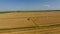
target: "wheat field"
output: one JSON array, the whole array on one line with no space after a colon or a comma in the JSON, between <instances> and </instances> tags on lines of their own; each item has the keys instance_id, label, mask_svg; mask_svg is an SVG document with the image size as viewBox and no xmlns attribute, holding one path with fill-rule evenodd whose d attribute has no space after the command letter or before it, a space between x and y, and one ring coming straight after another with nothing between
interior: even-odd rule
<instances>
[{"instance_id":1,"label":"wheat field","mask_svg":"<svg viewBox=\"0 0 60 34\"><path fill-rule=\"evenodd\" d=\"M58 11L54 12L14 12L2 14L0 14L0 34L60 34L59 31L60 33L60 12L56 12Z\"/></svg>"}]
</instances>

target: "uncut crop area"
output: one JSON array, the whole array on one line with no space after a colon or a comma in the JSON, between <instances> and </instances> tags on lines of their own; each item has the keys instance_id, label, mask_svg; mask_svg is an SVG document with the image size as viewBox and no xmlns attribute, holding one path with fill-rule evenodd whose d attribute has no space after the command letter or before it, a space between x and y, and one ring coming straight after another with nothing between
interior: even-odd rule
<instances>
[{"instance_id":1,"label":"uncut crop area","mask_svg":"<svg viewBox=\"0 0 60 34\"><path fill-rule=\"evenodd\" d=\"M60 12L55 11L57 12L52 11L54 12L14 12L8 13L0 14L0 34L60 34ZM5 29L6 29L6 30L5 31Z\"/></svg>"}]
</instances>

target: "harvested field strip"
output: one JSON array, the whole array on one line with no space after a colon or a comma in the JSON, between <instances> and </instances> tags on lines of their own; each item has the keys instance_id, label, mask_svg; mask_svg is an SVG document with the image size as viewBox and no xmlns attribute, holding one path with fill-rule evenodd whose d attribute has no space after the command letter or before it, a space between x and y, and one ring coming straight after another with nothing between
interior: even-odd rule
<instances>
[{"instance_id":1,"label":"harvested field strip","mask_svg":"<svg viewBox=\"0 0 60 34\"><path fill-rule=\"evenodd\" d=\"M38 17L21 17L9 18L0 18L1 19L15 19L26 18L37 18L35 19L42 18L48 18L49 17L56 18L56 15L55 17L51 16L42 16ZM59 16L58 15L58 17L59 17Z\"/></svg>"},{"instance_id":2,"label":"harvested field strip","mask_svg":"<svg viewBox=\"0 0 60 34\"><path fill-rule=\"evenodd\" d=\"M52 25L42 26L36 26L24 27L12 28L6 28L0 29L1 30L12 30L21 29L23 30L28 29L26 30L35 29L39 29L43 28L54 27L58 27L59 26L60 28L60 24L50 24Z\"/></svg>"}]
</instances>

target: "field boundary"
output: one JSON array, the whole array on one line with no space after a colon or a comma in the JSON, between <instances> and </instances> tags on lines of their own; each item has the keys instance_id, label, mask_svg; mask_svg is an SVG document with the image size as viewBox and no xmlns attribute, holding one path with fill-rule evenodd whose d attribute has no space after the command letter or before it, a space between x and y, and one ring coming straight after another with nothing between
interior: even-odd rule
<instances>
[{"instance_id":1,"label":"field boundary","mask_svg":"<svg viewBox=\"0 0 60 34\"><path fill-rule=\"evenodd\" d=\"M24 27L12 28L4 28L0 29L1 30L11 30L22 29L35 29L46 28L53 26L54 27L55 26L57 26L55 27L60 26L60 24L50 24L52 25L42 26L34 26Z\"/></svg>"}]
</instances>

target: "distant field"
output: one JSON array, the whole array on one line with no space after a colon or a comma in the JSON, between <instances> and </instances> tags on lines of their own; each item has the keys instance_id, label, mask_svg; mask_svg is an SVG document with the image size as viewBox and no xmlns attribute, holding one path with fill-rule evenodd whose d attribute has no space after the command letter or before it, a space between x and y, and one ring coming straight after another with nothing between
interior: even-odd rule
<instances>
[{"instance_id":1,"label":"distant field","mask_svg":"<svg viewBox=\"0 0 60 34\"><path fill-rule=\"evenodd\" d=\"M59 11L58 12L57 11L54 12L54 11L51 11L51 12L7 12L7 13L5 13L4 12L0 14L0 30L2 31L1 34L5 34L4 30L5 31L5 28L7 31L11 30L10 32L6 32L8 34L10 33L10 34L57 34L58 31L58 34L60 34L59 32L60 29L59 28L60 28L60 12ZM22 31L20 29L28 28L26 29L27 31ZM29 28L33 30L27 30L27 29L29 29ZM11 29L6 29L6 28L11 28ZM16 29L16 30L13 30L13 29ZM37 33L34 33L34 32L37 32ZM32 28L31 26L33 26ZM20 28L21 26L22 28ZM25 33L22 33L25 32ZM41 28L41 27L43 27ZM45 28L45 27L47 27ZM35 29L35 28L37 28ZM3 29L1 30L1 29ZM12 33L11 32L12 31ZM17 32L15 33L15 32ZM26 32L28 32L26 33ZM36 27L35 27L36 26ZM12 30L11 29L12 29ZM18 30L17 30L18 29ZM2 30L3 30L3 31ZM53 32L52 31L53 31ZM46 33L47 32L47 33ZM48 33L49 32L49 33Z\"/></svg>"}]
</instances>

